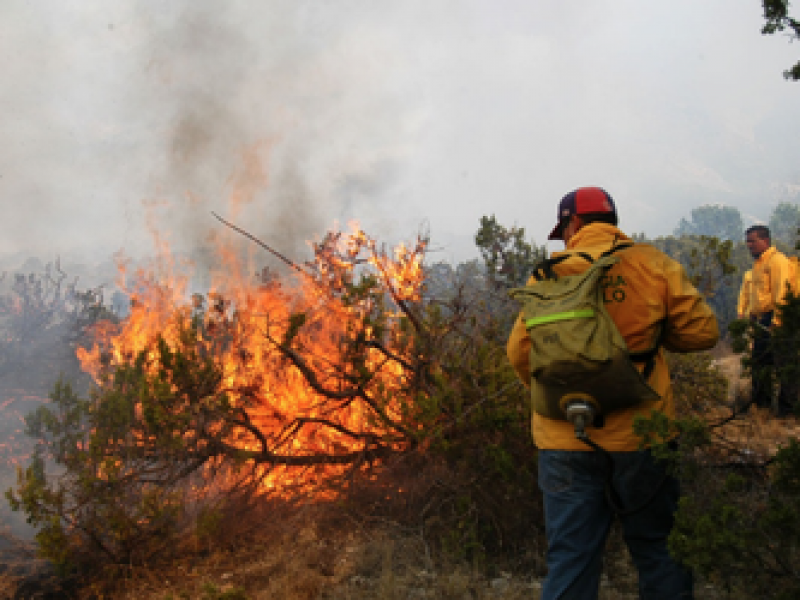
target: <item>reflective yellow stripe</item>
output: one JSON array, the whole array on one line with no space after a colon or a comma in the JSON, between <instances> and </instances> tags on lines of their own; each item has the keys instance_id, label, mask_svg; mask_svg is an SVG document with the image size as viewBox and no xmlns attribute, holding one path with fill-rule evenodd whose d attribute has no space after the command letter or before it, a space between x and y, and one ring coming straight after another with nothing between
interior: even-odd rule
<instances>
[{"instance_id":1,"label":"reflective yellow stripe","mask_svg":"<svg viewBox=\"0 0 800 600\"><path fill-rule=\"evenodd\" d=\"M541 325L559 321L580 318L592 318L595 314L594 309L584 309L580 310L563 312L545 316L528 319L525 322L526 328L530 329L530 328Z\"/></svg>"}]
</instances>

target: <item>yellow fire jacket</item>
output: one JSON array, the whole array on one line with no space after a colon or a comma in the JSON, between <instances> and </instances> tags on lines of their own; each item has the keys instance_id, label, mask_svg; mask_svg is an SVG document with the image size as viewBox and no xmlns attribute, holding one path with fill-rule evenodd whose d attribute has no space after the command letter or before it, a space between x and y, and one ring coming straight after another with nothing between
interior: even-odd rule
<instances>
[{"instance_id":1,"label":"yellow fire jacket","mask_svg":"<svg viewBox=\"0 0 800 600\"><path fill-rule=\"evenodd\" d=\"M761 254L755 262L752 271L752 283L749 304L749 314L759 314L774 310L776 305L784 298L789 274L789 263L787 257L773 246L771 246Z\"/></svg>"},{"instance_id":2,"label":"yellow fire jacket","mask_svg":"<svg viewBox=\"0 0 800 600\"><path fill-rule=\"evenodd\" d=\"M752 284L752 270L748 270L743 274L743 278L737 302L737 316L739 319L748 318L750 311L750 299Z\"/></svg>"},{"instance_id":3,"label":"yellow fire jacket","mask_svg":"<svg viewBox=\"0 0 800 600\"><path fill-rule=\"evenodd\" d=\"M659 400L609 414L602 428L588 428L589 437L608 451L633 451L639 448L640 438L632 432L633 419L638 414L649 416L652 410L657 410L674 419L674 407L668 368L663 349L675 352L689 352L709 349L715 345L719 336L717 320L712 310L688 279L681 265L654 247L646 244L637 244L631 248L614 253L621 261L610 269L603 283L607 310L619 329L631 352L647 351L655 345L660 330L660 347L648 383L661 396ZM587 451L589 447L576 438L573 425L566 421L549 419L534 412L532 419L532 431L534 442L539 449ZM569 241L566 253L585 252L595 258L612 247L613 242L630 242L630 238L610 224L592 223L581 228ZM511 332L507 345L507 356L523 383L530 385L530 339L520 314ZM555 265L555 273L565 275L580 273L588 267L588 262L576 256ZM531 278L528 285L535 285L535 279Z\"/></svg>"}]
</instances>

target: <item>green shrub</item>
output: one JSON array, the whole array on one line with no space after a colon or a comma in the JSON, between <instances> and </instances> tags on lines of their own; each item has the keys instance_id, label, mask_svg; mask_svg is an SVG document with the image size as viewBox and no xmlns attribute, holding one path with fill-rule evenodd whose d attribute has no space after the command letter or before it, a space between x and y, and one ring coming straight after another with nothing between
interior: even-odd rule
<instances>
[{"instance_id":1,"label":"green shrub","mask_svg":"<svg viewBox=\"0 0 800 600\"><path fill-rule=\"evenodd\" d=\"M800 444L794 436L780 442L778 451L772 456L760 455L736 437L736 428L725 428L730 418L705 419L704 409L723 389L709 360L702 359L686 363L678 362L676 389L686 409L676 421L670 421L661 414L637 421L636 429L682 480L683 494L669 543L673 555L710 581L727 588L742 598L762 597L788 599L800 597L800 503ZM787 360L785 368L796 371L798 361L796 340L800 329L800 300L791 294L786 304L781 307L781 326L774 328L772 338L776 351L795 356L795 361ZM755 331L751 323L737 320L731 326L733 348L741 352L746 350ZM681 444L677 449L670 448L665 442L677 433Z\"/></svg>"},{"instance_id":2,"label":"green shrub","mask_svg":"<svg viewBox=\"0 0 800 600\"><path fill-rule=\"evenodd\" d=\"M52 403L27 418L28 432L39 442L39 453L7 495L13 508L24 512L38 531L39 553L66 568L93 569L105 566L152 565L193 548L209 546L222 531L228 505L266 500L270 492L260 484L268 473L285 473L343 495L365 493L356 483L365 480L380 488L383 499L398 492L402 483L388 476L391 464L423 464L425 471L442 475L417 489L417 512L436 546L478 561L490 551L519 548L524 539L541 532L534 449L530 440L527 396L505 357L505 336L518 307L480 277L442 297L418 296L410 283L391 276L392 270L411 273L426 244L422 242L392 261L374 241L361 236L343 250L333 234L316 247L316 260L306 273L315 294L277 326L269 315L263 328L246 321L246 305L229 307L218 296L211 308L213 323L202 313L177 306L169 335L158 335L137 352L114 356L89 399L79 397L67 384L59 384L51 396ZM254 359L267 355L277 377L288 371L301 377L314 394L313 412L274 411L275 425L263 425L250 415L271 408L268 396L260 393L251 380L231 383L224 375L223 360L233 360L236 371L251 373ZM321 357L312 343L324 324L333 325L334 350ZM258 357L241 342L248 335L262 336ZM353 427L337 415L357 407L360 421ZM335 443L345 437L351 446Z\"/></svg>"}]
</instances>

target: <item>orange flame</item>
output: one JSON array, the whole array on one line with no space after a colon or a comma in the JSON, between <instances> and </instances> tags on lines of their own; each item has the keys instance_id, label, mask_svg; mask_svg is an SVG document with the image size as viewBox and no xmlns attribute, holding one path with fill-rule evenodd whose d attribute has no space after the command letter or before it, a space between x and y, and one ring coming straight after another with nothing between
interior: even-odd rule
<instances>
[{"instance_id":1,"label":"orange flame","mask_svg":"<svg viewBox=\"0 0 800 600\"><path fill-rule=\"evenodd\" d=\"M370 417L368 408L360 402L333 402L316 391L306 375L279 350L279 342L287 333L293 315L302 313L306 320L296 335L294 347L302 348L302 358L323 386L336 386L337 366L345 362L343 340L362 323L365 315L381 310L390 327L382 339L391 341L397 337L402 305L418 302L421 294L424 241L411 248L401 244L390 255L354 224L349 234L329 233L315 248L314 260L304 265L305 276L296 281L260 281L250 276L229 246L218 249L224 268L213 276L212 289L206 294L188 298L189 265L179 266L166 254L153 269L137 271L129 283L124 261L119 261L120 281L132 298L131 314L119 324L101 322L93 329L93 347L77 349L81 367L100 382L103 368L122 364L147 348L160 335L171 345L177 344L179 333L192 318L203 318L197 342L221 360L225 388L231 391L232 402L246 402L236 390L248 390L248 417L275 440L281 456L340 453L362 449L363 443L342 431L381 435L386 431ZM314 469L272 465L264 474L265 487L276 493L299 487L307 489L312 483L343 471L343 466L328 465ZM386 361L386 354L367 346L362 359L372 374L371 385L379 386L384 397L399 394L408 376L401 361ZM366 271L373 273L390 299L385 309L377 306L374 297L356 301L344 298L343 292ZM244 450L258 447L258 440L239 430L229 440ZM399 402L390 402L382 408L387 417L398 422L403 418ZM286 427L302 419L304 425L286 436ZM319 425L322 419L336 427Z\"/></svg>"}]
</instances>

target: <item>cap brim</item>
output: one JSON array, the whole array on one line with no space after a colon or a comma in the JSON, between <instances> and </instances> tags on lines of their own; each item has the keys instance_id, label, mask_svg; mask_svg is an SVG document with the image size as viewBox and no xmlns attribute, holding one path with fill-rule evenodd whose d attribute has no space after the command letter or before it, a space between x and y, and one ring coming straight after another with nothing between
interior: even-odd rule
<instances>
[{"instance_id":1,"label":"cap brim","mask_svg":"<svg viewBox=\"0 0 800 600\"><path fill-rule=\"evenodd\" d=\"M558 222L553 229L549 235L547 239L550 240L563 240L562 234L563 228L561 222Z\"/></svg>"}]
</instances>

